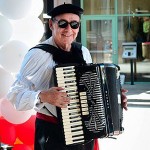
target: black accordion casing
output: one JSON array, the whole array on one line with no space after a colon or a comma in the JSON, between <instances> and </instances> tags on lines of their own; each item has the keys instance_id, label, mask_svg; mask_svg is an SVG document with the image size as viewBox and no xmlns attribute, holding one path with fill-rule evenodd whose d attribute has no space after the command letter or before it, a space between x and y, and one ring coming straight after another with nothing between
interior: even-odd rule
<instances>
[{"instance_id":1,"label":"black accordion casing","mask_svg":"<svg viewBox=\"0 0 150 150\"><path fill-rule=\"evenodd\" d=\"M65 90L70 98L71 98L70 103L66 108L57 108L57 113L58 119L60 123L64 137L65 144L67 145L83 143L91 139L108 137L121 134L123 129L122 125L123 117L123 110L121 102L121 89L119 72L120 68L116 64L102 63L100 64L74 65L61 65L55 67L55 72L56 82L57 86L64 87Z\"/></svg>"}]
</instances>

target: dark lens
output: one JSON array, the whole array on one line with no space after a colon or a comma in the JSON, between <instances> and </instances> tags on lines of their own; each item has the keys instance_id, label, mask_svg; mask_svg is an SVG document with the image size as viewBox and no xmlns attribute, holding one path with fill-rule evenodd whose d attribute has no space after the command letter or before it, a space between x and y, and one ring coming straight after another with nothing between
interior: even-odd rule
<instances>
[{"instance_id":1,"label":"dark lens","mask_svg":"<svg viewBox=\"0 0 150 150\"><path fill-rule=\"evenodd\" d=\"M61 28L66 28L68 26L68 22L65 20L59 20L58 22L58 26Z\"/></svg>"},{"instance_id":2,"label":"dark lens","mask_svg":"<svg viewBox=\"0 0 150 150\"><path fill-rule=\"evenodd\" d=\"M76 21L72 21L71 23L70 21L70 25L72 29L77 29L78 28L80 23Z\"/></svg>"}]
</instances>

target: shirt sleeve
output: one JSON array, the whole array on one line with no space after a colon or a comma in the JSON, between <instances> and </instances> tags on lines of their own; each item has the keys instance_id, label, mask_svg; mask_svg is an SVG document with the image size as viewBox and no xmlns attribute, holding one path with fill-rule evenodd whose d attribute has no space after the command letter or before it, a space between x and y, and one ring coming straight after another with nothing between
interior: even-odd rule
<instances>
[{"instance_id":1,"label":"shirt sleeve","mask_svg":"<svg viewBox=\"0 0 150 150\"><path fill-rule=\"evenodd\" d=\"M82 49L83 57L87 64L88 63L92 63L92 60L91 55L89 51L86 47L82 46Z\"/></svg>"},{"instance_id":2,"label":"shirt sleeve","mask_svg":"<svg viewBox=\"0 0 150 150\"><path fill-rule=\"evenodd\" d=\"M15 107L18 110L28 110L32 109L36 106L39 101L37 97L40 91L40 90L47 89L49 88L49 84L51 73L52 75L52 70L53 66L52 65L54 63L49 63L51 60L52 62L52 57L50 54L43 51L39 49L31 49L26 55L24 59L20 70L18 76L17 74L16 80L8 92L7 97ZM40 106L42 108L44 104L41 103Z\"/></svg>"}]
</instances>

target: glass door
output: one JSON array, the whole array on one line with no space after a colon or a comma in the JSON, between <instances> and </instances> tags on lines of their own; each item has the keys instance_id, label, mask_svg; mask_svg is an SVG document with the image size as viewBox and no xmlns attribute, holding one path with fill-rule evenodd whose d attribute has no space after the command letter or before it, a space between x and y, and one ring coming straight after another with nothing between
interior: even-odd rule
<instances>
[{"instance_id":1,"label":"glass door","mask_svg":"<svg viewBox=\"0 0 150 150\"><path fill-rule=\"evenodd\" d=\"M83 19L83 27L81 31L84 32L80 35L82 35L82 43L89 49L92 56L93 62L94 63L118 63L117 60L117 53L115 44L117 41L117 35L112 33L115 33L115 28L114 21L115 23L115 18L111 17L106 17L92 16L92 19L88 20L85 16Z\"/></svg>"}]
</instances>

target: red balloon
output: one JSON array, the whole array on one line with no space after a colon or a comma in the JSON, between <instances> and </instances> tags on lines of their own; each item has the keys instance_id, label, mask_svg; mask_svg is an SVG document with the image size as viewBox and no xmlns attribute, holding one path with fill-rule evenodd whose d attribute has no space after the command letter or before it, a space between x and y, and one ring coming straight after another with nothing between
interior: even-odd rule
<instances>
[{"instance_id":1,"label":"red balloon","mask_svg":"<svg viewBox=\"0 0 150 150\"><path fill-rule=\"evenodd\" d=\"M14 150L31 150L33 149L29 146L24 144L18 144L14 145L15 146L11 149Z\"/></svg>"},{"instance_id":2,"label":"red balloon","mask_svg":"<svg viewBox=\"0 0 150 150\"><path fill-rule=\"evenodd\" d=\"M17 125L16 128L17 136L20 140L21 141L25 144L29 145L33 145L34 143L34 139L35 125L35 115L31 116L29 120L22 124Z\"/></svg>"},{"instance_id":3,"label":"red balloon","mask_svg":"<svg viewBox=\"0 0 150 150\"><path fill-rule=\"evenodd\" d=\"M1 116L0 121L0 142L10 145L13 145L16 139L16 134L15 125L10 123L3 118Z\"/></svg>"}]
</instances>

